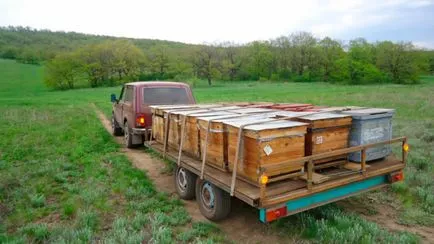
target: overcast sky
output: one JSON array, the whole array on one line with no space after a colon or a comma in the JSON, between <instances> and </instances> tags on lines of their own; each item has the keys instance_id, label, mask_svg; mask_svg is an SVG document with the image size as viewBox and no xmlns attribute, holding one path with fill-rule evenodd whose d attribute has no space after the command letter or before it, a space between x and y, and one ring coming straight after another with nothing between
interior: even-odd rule
<instances>
[{"instance_id":1,"label":"overcast sky","mask_svg":"<svg viewBox=\"0 0 434 244\"><path fill-rule=\"evenodd\" d=\"M364 37L371 41L379 40L412 41L417 45L434 49L434 0L327 0L322 1L305 0L301 1L255 0L190 0L186 1L178 0L124 0L120 1L102 0L0 0L0 26L17 25L54 30L73 31L87 33L139 38L161 39L193 43L221 41L231 41L243 43L255 40L266 40L297 31L310 31L319 37L328 36L343 40L347 40L358 37Z\"/></svg>"}]
</instances>

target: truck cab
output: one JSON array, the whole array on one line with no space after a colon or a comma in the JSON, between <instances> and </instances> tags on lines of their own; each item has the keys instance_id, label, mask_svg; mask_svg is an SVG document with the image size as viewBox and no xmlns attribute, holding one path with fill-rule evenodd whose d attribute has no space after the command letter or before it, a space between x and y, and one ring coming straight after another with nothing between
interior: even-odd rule
<instances>
[{"instance_id":1,"label":"truck cab","mask_svg":"<svg viewBox=\"0 0 434 244\"><path fill-rule=\"evenodd\" d=\"M195 100L189 86L185 83L173 82L155 82L139 81L124 84L121 90L118 99L115 94L111 94L112 110L112 115L111 122L113 135L118 136L124 135L125 143L126 147L131 148L138 145L143 144L144 141L149 139L150 133L152 126L152 119L151 110L149 106L154 105L191 104L195 104Z\"/></svg>"}]
</instances>

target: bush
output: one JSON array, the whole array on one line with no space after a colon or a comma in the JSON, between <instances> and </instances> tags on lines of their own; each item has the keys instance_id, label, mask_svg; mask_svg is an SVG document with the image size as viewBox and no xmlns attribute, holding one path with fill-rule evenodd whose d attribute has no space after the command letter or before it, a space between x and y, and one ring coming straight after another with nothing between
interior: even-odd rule
<instances>
[{"instance_id":1,"label":"bush","mask_svg":"<svg viewBox=\"0 0 434 244\"><path fill-rule=\"evenodd\" d=\"M334 64L336 68L331 72L331 76L332 80L340 83L355 84L362 84L385 83L391 81L386 75L379 70L373 65L369 63L364 63L350 59L351 58L346 57L338 60Z\"/></svg>"},{"instance_id":2,"label":"bush","mask_svg":"<svg viewBox=\"0 0 434 244\"><path fill-rule=\"evenodd\" d=\"M279 74L273 73L270 78L271 81L279 81L280 79L280 78Z\"/></svg>"}]
</instances>

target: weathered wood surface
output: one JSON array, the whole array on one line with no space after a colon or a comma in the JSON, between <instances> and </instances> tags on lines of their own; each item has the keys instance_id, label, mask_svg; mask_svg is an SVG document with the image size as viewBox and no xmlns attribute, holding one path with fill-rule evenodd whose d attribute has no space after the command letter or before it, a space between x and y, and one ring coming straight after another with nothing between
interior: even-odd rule
<instances>
[{"instance_id":1,"label":"weathered wood surface","mask_svg":"<svg viewBox=\"0 0 434 244\"><path fill-rule=\"evenodd\" d=\"M306 156L318 154L348 147L349 143L349 136L352 118L350 116L328 113L322 113L320 114L314 114L302 117L294 118L292 120L304 122L309 124L305 144L306 142L305 152ZM318 164L346 158L346 155L340 155L332 157L314 161L315 164Z\"/></svg>"},{"instance_id":2,"label":"weathered wood surface","mask_svg":"<svg viewBox=\"0 0 434 244\"><path fill-rule=\"evenodd\" d=\"M306 132L307 124L288 121L273 121L270 119L263 119L264 123L244 127L243 140L241 151L240 161L237 167L237 171L239 175L254 182L258 182L259 174L259 167L268 164L280 162L286 159L298 158L304 156L304 136ZM231 172L234 167L235 158L238 147L238 141L239 129L244 125L251 123L257 123L259 119L252 119L250 120L243 119L228 121L225 124L228 130L228 167ZM270 171L267 176L270 177L301 170L304 166L303 162L296 164L288 164L288 166L277 171Z\"/></svg>"},{"instance_id":3,"label":"weathered wood surface","mask_svg":"<svg viewBox=\"0 0 434 244\"><path fill-rule=\"evenodd\" d=\"M290 112L261 108L250 108L235 106L212 105L202 106L173 106L153 107L153 130L155 140L164 144L165 129L168 129L167 143L169 148L178 149L181 142L182 122L186 117L184 139L182 152L201 160L205 159L205 163L222 170L233 171L236 153L238 146L238 138L239 128L246 124L263 120L263 123L248 126L243 130L242 143L237 171L237 176L250 181L257 183L260 176L260 167L266 165L303 157L309 155L321 153L348 147L349 127L351 120L350 116L326 113L318 114L311 112ZM300 171L304 168L304 163L288 163L288 165L277 170L267 172L268 177L279 176ZM315 164L341 159L346 155L314 161ZM204 158L205 147L207 152Z\"/></svg>"}]
</instances>

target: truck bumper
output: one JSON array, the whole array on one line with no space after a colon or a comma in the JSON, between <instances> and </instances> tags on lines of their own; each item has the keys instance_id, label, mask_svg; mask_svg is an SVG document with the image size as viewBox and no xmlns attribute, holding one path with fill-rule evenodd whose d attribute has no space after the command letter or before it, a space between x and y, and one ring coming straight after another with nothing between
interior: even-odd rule
<instances>
[{"instance_id":1,"label":"truck bumper","mask_svg":"<svg viewBox=\"0 0 434 244\"><path fill-rule=\"evenodd\" d=\"M132 133L135 135L148 135L146 134L150 133L150 129L144 128L132 128Z\"/></svg>"},{"instance_id":2,"label":"truck bumper","mask_svg":"<svg viewBox=\"0 0 434 244\"><path fill-rule=\"evenodd\" d=\"M370 190L390 184L388 179L389 175L381 175L346 185L324 191L286 202L286 203L273 208L260 208L260 221L266 223L275 220L275 219L284 217L333 202L358 194Z\"/></svg>"}]
</instances>

